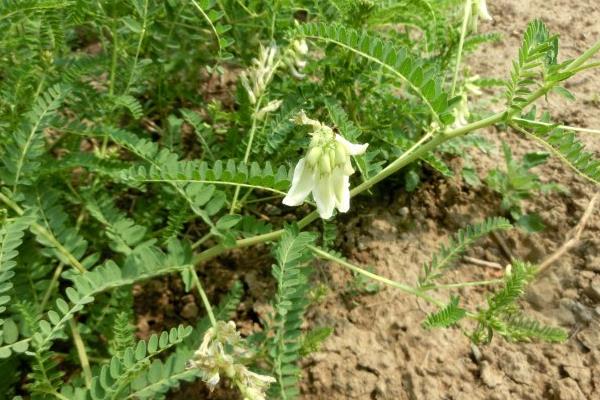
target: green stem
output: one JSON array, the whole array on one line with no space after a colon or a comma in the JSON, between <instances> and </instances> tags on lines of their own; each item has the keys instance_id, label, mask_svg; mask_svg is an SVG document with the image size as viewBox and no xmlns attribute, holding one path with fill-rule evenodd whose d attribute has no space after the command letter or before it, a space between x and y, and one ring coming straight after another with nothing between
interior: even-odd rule
<instances>
[{"instance_id":1,"label":"green stem","mask_svg":"<svg viewBox=\"0 0 600 400\"><path fill-rule=\"evenodd\" d=\"M111 34L113 42L112 47L111 66L109 82L109 96L112 97L114 93L114 90L116 78L116 70L118 58L118 38L116 24L114 16L113 17L111 27ZM104 136L100 153L103 159L106 154L108 143L109 135L107 132Z\"/></svg>"},{"instance_id":2,"label":"green stem","mask_svg":"<svg viewBox=\"0 0 600 400\"><path fill-rule=\"evenodd\" d=\"M68 264L77 269L81 274L87 271L80 262L57 240L53 234L37 223L33 223L30 229L34 233L44 237L53 246L56 251L60 253L68 260ZM15 211L20 216L26 212L3 193L0 193L0 200Z\"/></svg>"},{"instance_id":3,"label":"green stem","mask_svg":"<svg viewBox=\"0 0 600 400\"><path fill-rule=\"evenodd\" d=\"M194 266L190 266L189 270L192 276L192 278L200 296L204 305L210 320L212 327L216 327L217 323L214 315L212 307L204 290L196 272Z\"/></svg>"},{"instance_id":4,"label":"green stem","mask_svg":"<svg viewBox=\"0 0 600 400\"><path fill-rule=\"evenodd\" d=\"M192 250L194 250L196 249L213 236L214 235L210 232L203 236L198 240L192 244Z\"/></svg>"},{"instance_id":5,"label":"green stem","mask_svg":"<svg viewBox=\"0 0 600 400\"><path fill-rule=\"evenodd\" d=\"M576 72L578 68L584 64L587 60L595 55L600 49L600 39L594 45L587 50L571 63L566 67L566 72Z\"/></svg>"},{"instance_id":6,"label":"green stem","mask_svg":"<svg viewBox=\"0 0 600 400\"><path fill-rule=\"evenodd\" d=\"M72 317L69 322L74 342L79 358L82 368L85 382L87 389L91 388L92 378L92 374L89 361L85 347L85 346L78 330L76 321Z\"/></svg>"},{"instance_id":7,"label":"green stem","mask_svg":"<svg viewBox=\"0 0 600 400\"><path fill-rule=\"evenodd\" d=\"M389 279L368 271L345 260L337 257L312 245L307 246L314 254L323 259L329 260L341 265L357 273L390 286L397 288L406 293L414 295L440 307L444 307L444 303L430 296L418 289L408 285Z\"/></svg>"},{"instance_id":8,"label":"green stem","mask_svg":"<svg viewBox=\"0 0 600 400\"><path fill-rule=\"evenodd\" d=\"M600 67L600 61L596 61L598 62L592 62L588 64L582 65L578 67L571 70L571 72L575 74L589 69L593 69L599 67Z\"/></svg>"},{"instance_id":9,"label":"green stem","mask_svg":"<svg viewBox=\"0 0 600 400\"><path fill-rule=\"evenodd\" d=\"M249 135L249 138L245 153L243 163L247 164L249 159L254 138L256 130L256 116L260 108L262 100L262 96L257 100L252 116L252 123ZM240 190L240 186L236 186L233 198L229 212L229 214L233 214L236 210L236 205Z\"/></svg>"},{"instance_id":10,"label":"green stem","mask_svg":"<svg viewBox=\"0 0 600 400\"><path fill-rule=\"evenodd\" d=\"M519 118L514 117L512 120L518 122L522 122L528 124L541 126L548 127L556 127L561 129L579 132L585 133L600 134L600 130L596 129L582 128L578 127L574 127L566 125L557 125L550 123L543 122L530 120Z\"/></svg>"},{"instance_id":11,"label":"green stem","mask_svg":"<svg viewBox=\"0 0 600 400\"><path fill-rule=\"evenodd\" d=\"M61 261L55 270L47 289L42 300L40 307L40 312L43 312L55 287L57 286L57 282L63 269L64 265Z\"/></svg>"},{"instance_id":12,"label":"green stem","mask_svg":"<svg viewBox=\"0 0 600 400\"><path fill-rule=\"evenodd\" d=\"M144 39L147 28L147 24L148 4L149 0L145 0L144 5L144 9L143 22L137 46L134 60L133 64L124 93L127 93L129 89L135 73L135 70L137 67L138 62L142 44Z\"/></svg>"},{"instance_id":13,"label":"green stem","mask_svg":"<svg viewBox=\"0 0 600 400\"><path fill-rule=\"evenodd\" d=\"M472 13L472 0L466 0L461 31L457 53L456 62L453 78L451 89L451 97L454 96L456 88L459 73L461 62L464 43L467 31L468 25L469 20Z\"/></svg>"}]
</instances>

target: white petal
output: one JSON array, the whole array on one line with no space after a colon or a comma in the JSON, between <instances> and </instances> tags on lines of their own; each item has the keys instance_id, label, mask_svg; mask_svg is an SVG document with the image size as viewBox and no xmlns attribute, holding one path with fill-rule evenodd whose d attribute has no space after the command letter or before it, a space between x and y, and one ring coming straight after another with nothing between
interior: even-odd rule
<instances>
[{"instance_id":1,"label":"white petal","mask_svg":"<svg viewBox=\"0 0 600 400\"><path fill-rule=\"evenodd\" d=\"M332 178L335 191L336 203L336 207L339 211L344 213L349 210L350 202L350 189L349 176L345 175L341 168L336 168L333 174Z\"/></svg>"},{"instance_id":2,"label":"white petal","mask_svg":"<svg viewBox=\"0 0 600 400\"><path fill-rule=\"evenodd\" d=\"M317 210L319 214L322 219L329 219L333 215L333 211L335 207L335 196L333 192L332 184L330 175L325 175L318 178L315 187L314 185L313 196L317 205Z\"/></svg>"},{"instance_id":3,"label":"white petal","mask_svg":"<svg viewBox=\"0 0 600 400\"><path fill-rule=\"evenodd\" d=\"M290 206L297 206L303 203L306 198L313 188L314 184L314 180L313 171L309 168L305 166L305 160L303 157L298 163L295 168L291 187L287 194L283 200L283 204Z\"/></svg>"},{"instance_id":4,"label":"white petal","mask_svg":"<svg viewBox=\"0 0 600 400\"><path fill-rule=\"evenodd\" d=\"M337 133L336 136L336 141L337 141L346 147L348 154L353 155L359 155L363 154L366 150L368 146L368 142L367 144L354 144L350 142Z\"/></svg>"},{"instance_id":5,"label":"white petal","mask_svg":"<svg viewBox=\"0 0 600 400\"><path fill-rule=\"evenodd\" d=\"M479 0L479 14L481 18L488 21L493 19L489 12L487 7L486 0Z\"/></svg>"}]
</instances>

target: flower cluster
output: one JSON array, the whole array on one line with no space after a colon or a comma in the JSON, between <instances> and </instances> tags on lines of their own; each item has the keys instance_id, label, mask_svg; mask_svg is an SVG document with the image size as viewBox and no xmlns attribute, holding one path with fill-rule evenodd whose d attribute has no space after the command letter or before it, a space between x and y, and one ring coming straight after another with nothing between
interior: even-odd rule
<instances>
[{"instance_id":1,"label":"flower cluster","mask_svg":"<svg viewBox=\"0 0 600 400\"><path fill-rule=\"evenodd\" d=\"M302 79L306 76L302 72L306 65L307 65L307 61L305 59L308 53L308 46L304 38L299 40L294 40L289 48L286 52L284 59L284 61L288 68L292 76L298 79Z\"/></svg>"},{"instance_id":2,"label":"flower cluster","mask_svg":"<svg viewBox=\"0 0 600 400\"><path fill-rule=\"evenodd\" d=\"M348 212L350 203L349 176L353 174L354 170L351 163L351 156L363 154L367 150L368 144L353 144L327 126L318 121L309 118L302 112L295 118L297 124L313 126L312 138L306 156L300 159L295 168L291 188L283 200L283 204L290 206L297 206L303 203L305 199L311 192L316 203L319 215L324 219L329 219L333 214L334 208L341 212Z\"/></svg>"},{"instance_id":3,"label":"flower cluster","mask_svg":"<svg viewBox=\"0 0 600 400\"><path fill-rule=\"evenodd\" d=\"M259 57L252 60L253 66L247 70L241 73L240 78L241 82L249 97L251 104L256 104L258 99L262 96L271 80L279 64L275 59L277 52L277 47L271 46L266 48L262 46L260 48Z\"/></svg>"},{"instance_id":4,"label":"flower cluster","mask_svg":"<svg viewBox=\"0 0 600 400\"><path fill-rule=\"evenodd\" d=\"M455 120L451 127L453 129L459 128L468 124L468 119L470 115L468 94L482 95L482 92L475 82L480 78L476 75L466 79L463 85L461 92L459 93L460 101L457 106L453 109L453 113Z\"/></svg>"},{"instance_id":5,"label":"flower cluster","mask_svg":"<svg viewBox=\"0 0 600 400\"><path fill-rule=\"evenodd\" d=\"M240 336L233 321L226 322L218 320L217 325L208 329L199 348L194 354L193 359L189 361L188 368L196 368L204 372L204 380L212 391L223 375L230 379L240 390L245 400L266 400L265 393L269 385L276 380L271 377L254 373L238 361L249 358L251 355L244 345L244 341Z\"/></svg>"}]
</instances>

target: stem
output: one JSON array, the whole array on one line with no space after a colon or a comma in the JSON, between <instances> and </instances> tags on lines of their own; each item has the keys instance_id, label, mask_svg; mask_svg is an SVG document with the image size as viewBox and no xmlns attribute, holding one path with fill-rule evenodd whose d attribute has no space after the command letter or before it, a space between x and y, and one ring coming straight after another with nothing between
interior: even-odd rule
<instances>
[{"instance_id":1,"label":"stem","mask_svg":"<svg viewBox=\"0 0 600 400\"><path fill-rule=\"evenodd\" d=\"M210 303L200 281L195 270L194 266L190 266L189 270L192 276L192 278L200 296L204 305L210 320L212 326L214 327L218 326Z\"/></svg>"},{"instance_id":2,"label":"stem","mask_svg":"<svg viewBox=\"0 0 600 400\"><path fill-rule=\"evenodd\" d=\"M600 49L600 39L595 44L582 54L570 64L568 66L564 72L575 72L579 67L583 65L585 61L594 56Z\"/></svg>"},{"instance_id":3,"label":"stem","mask_svg":"<svg viewBox=\"0 0 600 400\"><path fill-rule=\"evenodd\" d=\"M323 259L326 259L337 263L353 271L369 278L399 289L406 293L414 295L440 307L444 306L443 302L437 300L418 289L408 285L389 279L368 271L345 260L337 257L310 244L308 248L316 255Z\"/></svg>"},{"instance_id":4,"label":"stem","mask_svg":"<svg viewBox=\"0 0 600 400\"><path fill-rule=\"evenodd\" d=\"M139 58L143 41L147 28L148 0L145 0L144 5L144 11L142 28L140 34L137 46L133 65L128 80L124 93L127 93L131 84Z\"/></svg>"},{"instance_id":5,"label":"stem","mask_svg":"<svg viewBox=\"0 0 600 400\"><path fill-rule=\"evenodd\" d=\"M88 357L85 349L85 345L78 331L77 324L74 319L70 319L69 321L75 346L78 353L79 359L82 367L85 383L88 390L91 386L92 378L92 374Z\"/></svg>"},{"instance_id":6,"label":"stem","mask_svg":"<svg viewBox=\"0 0 600 400\"><path fill-rule=\"evenodd\" d=\"M221 46L220 37L218 32L212 21L209 17L201 7L195 0L190 0L191 2L197 9L198 10L209 25L216 39L217 45L219 50L218 50L220 55L222 50Z\"/></svg>"},{"instance_id":7,"label":"stem","mask_svg":"<svg viewBox=\"0 0 600 400\"><path fill-rule=\"evenodd\" d=\"M109 97L113 96L114 92L114 88L116 79L116 74L118 43L118 38L115 19L113 14L113 18L111 26L111 35L113 40L111 62L111 66L109 82ZM100 153L103 159L106 154L108 143L109 135L107 132L104 136ZM114 14L114 8L113 11Z\"/></svg>"},{"instance_id":8,"label":"stem","mask_svg":"<svg viewBox=\"0 0 600 400\"><path fill-rule=\"evenodd\" d=\"M247 164L249 159L252 146L256 130L256 114L258 113L262 100L262 96L257 100L252 116L252 123L250 131L249 138L245 153L243 163ZM240 190L240 186L236 186L233 198L229 212L229 214L233 214L235 212L237 200L239 195Z\"/></svg>"},{"instance_id":9,"label":"stem","mask_svg":"<svg viewBox=\"0 0 600 400\"><path fill-rule=\"evenodd\" d=\"M594 62L587 64L583 65L579 67L572 69L571 72L576 73L578 73L586 70L595 68L600 67L600 61L596 61L598 62Z\"/></svg>"},{"instance_id":10,"label":"stem","mask_svg":"<svg viewBox=\"0 0 600 400\"><path fill-rule=\"evenodd\" d=\"M454 96L459 73L462 55L469 20L472 13L472 0L466 0L461 31L459 42L459 46L457 52L456 62L450 94L452 98Z\"/></svg>"},{"instance_id":11,"label":"stem","mask_svg":"<svg viewBox=\"0 0 600 400\"><path fill-rule=\"evenodd\" d=\"M490 279L492 280L475 281L458 283L443 284L436 285L430 289L447 289L478 286L494 285L503 283L505 281L502 279Z\"/></svg>"},{"instance_id":12,"label":"stem","mask_svg":"<svg viewBox=\"0 0 600 400\"><path fill-rule=\"evenodd\" d=\"M600 134L600 130L587 128L574 127L566 125L557 125L550 123L543 122L524 119L515 117L511 120L518 122L523 122L529 124L541 126L550 127L556 126L557 128L579 132L596 134Z\"/></svg>"},{"instance_id":13,"label":"stem","mask_svg":"<svg viewBox=\"0 0 600 400\"><path fill-rule=\"evenodd\" d=\"M37 223L33 223L30 228L32 232L44 237L54 247L56 251L60 253L68 260L68 264L77 269L81 274L87 271L80 262L57 240L53 234ZM3 193L0 193L0 200L15 211L20 217L26 212Z\"/></svg>"},{"instance_id":14,"label":"stem","mask_svg":"<svg viewBox=\"0 0 600 400\"><path fill-rule=\"evenodd\" d=\"M40 312L43 312L56 285L64 266L64 265L61 261L55 270L50 282L50 283L45 293L40 306Z\"/></svg>"},{"instance_id":15,"label":"stem","mask_svg":"<svg viewBox=\"0 0 600 400\"><path fill-rule=\"evenodd\" d=\"M209 239L211 238L213 234L210 232L203 236L198 240L192 244L192 250L194 250L196 249Z\"/></svg>"}]
</instances>

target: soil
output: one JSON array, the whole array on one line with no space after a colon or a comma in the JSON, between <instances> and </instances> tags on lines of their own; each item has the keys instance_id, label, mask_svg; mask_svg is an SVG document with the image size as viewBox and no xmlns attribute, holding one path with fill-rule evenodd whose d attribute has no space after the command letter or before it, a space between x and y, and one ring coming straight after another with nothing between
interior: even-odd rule
<instances>
[{"instance_id":1,"label":"soil","mask_svg":"<svg viewBox=\"0 0 600 400\"><path fill-rule=\"evenodd\" d=\"M600 398L600 209L599 205L589 221L579 244L544 271L528 289L522 305L528 315L545 323L563 327L570 333L565 344L511 343L495 336L490 344L474 347L460 329L426 330L420 326L426 314L434 310L428 304L390 288L362 290L348 271L335 264L325 263L318 264L318 278L328 290L324 298L309 311L307 327L328 326L335 329L319 350L303 361L302 399L554 399L567 400ZM351 213L339 220L339 247L354 263L371 267L375 273L403 282L415 283L423 265L447 238L462 227L500 213L500 197L484 187L474 188L459 180L431 177L413 194L399 190L374 203L365 198L356 200ZM561 37L561 59L577 56L600 37L600 5L597 0L535 0L531 1L498 0L488 2L494 21L480 24L481 32L502 32L502 40L470 56L467 63L474 73L487 77L507 77L528 21L539 17ZM577 175L558 160L553 159L535 170L545 182L557 182L568 188L569 194L554 192L525 203L525 210L539 212L547 228L539 234L525 234L516 229L502 234L500 240L484 239L468 252L469 256L506 266L512 257L536 263L545 259L563 244L579 221L597 187ZM579 75L564 86L578 96L575 102L567 102L558 96L550 96L546 104L557 122L582 127L600 128L600 74L597 70ZM266 259L256 263L233 255L210 267L220 271L224 282L241 276L248 290L239 314L251 320L264 313L269 272L256 265L269 265ZM530 151L543 151L537 144L514 133L494 129L480 133L498 149L503 141L508 143L517 158ZM502 270L463 262L446 277L447 282L473 281L500 277ZM487 154L473 150L481 178L492 168L503 164L501 152ZM461 301L472 308L482 303L489 289L475 288L460 289ZM580 134L590 151L600 154L600 135ZM196 385L187 385L172 398L203 397ZM219 392L207 398L236 398L233 393ZM448 293L438 293L438 298L447 299ZM257 327L246 326L248 333Z\"/></svg>"}]
</instances>

